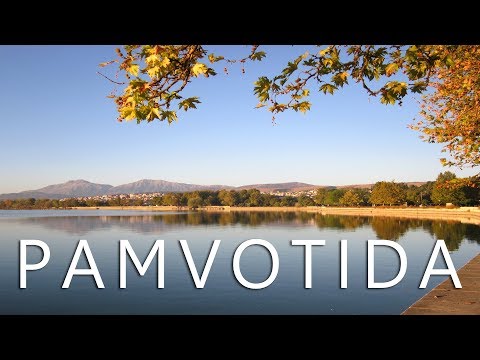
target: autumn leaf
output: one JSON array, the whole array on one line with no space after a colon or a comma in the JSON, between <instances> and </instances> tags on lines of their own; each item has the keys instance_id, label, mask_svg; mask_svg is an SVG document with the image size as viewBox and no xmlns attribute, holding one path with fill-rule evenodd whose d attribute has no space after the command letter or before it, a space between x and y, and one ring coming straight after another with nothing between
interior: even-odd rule
<instances>
[{"instance_id":1,"label":"autumn leaf","mask_svg":"<svg viewBox=\"0 0 480 360\"><path fill-rule=\"evenodd\" d=\"M385 69L385 72L387 76L388 77L397 72L398 68L398 65L396 63L392 63L388 65L387 65Z\"/></svg>"},{"instance_id":2,"label":"autumn leaf","mask_svg":"<svg viewBox=\"0 0 480 360\"><path fill-rule=\"evenodd\" d=\"M159 56L155 54L153 54L149 56L144 60L149 64L154 63L159 60Z\"/></svg>"},{"instance_id":3,"label":"autumn leaf","mask_svg":"<svg viewBox=\"0 0 480 360\"><path fill-rule=\"evenodd\" d=\"M140 67L136 64L132 64L127 70L128 72L134 76L138 76L139 68Z\"/></svg>"},{"instance_id":4,"label":"autumn leaf","mask_svg":"<svg viewBox=\"0 0 480 360\"><path fill-rule=\"evenodd\" d=\"M115 62L117 62L117 60L110 60L112 61L103 62L99 64L100 67L104 67L111 64Z\"/></svg>"},{"instance_id":5,"label":"autumn leaf","mask_svg":"<svg viewBox=\"0 0 480 360\"><path fill-rule=\"evenodd\" d=\"M163 67L168 67L166 66L170 65L171 62L169 58L167 57L166 57L162 60L161 65Z\"/></svg>"},{"instance_id":6,"label":"autumn leaf","mask_svg":"<svg viewBox=\"0 0 480 360\"><path fill-rule=\"evenodd\" d=\"M205 64L200 63L196 63L192 68L191 70L193 74L193 75L197 77L199 75L204 74L207 72L207 68Z\"/></svg>"}]
</instances>

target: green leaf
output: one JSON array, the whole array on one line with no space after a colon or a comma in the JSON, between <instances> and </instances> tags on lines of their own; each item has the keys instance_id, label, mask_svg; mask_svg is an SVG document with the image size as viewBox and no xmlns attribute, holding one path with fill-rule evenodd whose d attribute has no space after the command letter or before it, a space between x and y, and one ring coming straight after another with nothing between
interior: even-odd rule
<instances>
[{"instance_id":1,"label":"green leaf","mask_svg":"<svg viewBox=\"0 0 480 360\"><path fill-rule=\"evenodd\" d=\"M262 51L258 51L250 55L249 58L254 61L261 61L262 59L262 58L266 57L266 53Z\"/></svg>"},{"instance_id":2,"label":"green leaf","mask_svg":"<svg viewBox=\"0 0 480 360\"><path fill-rule=\"evenodd\" d=\"M198 97L190 97L192 98L187 98L181 101L180 101L178 105L179 109L183 107L184 111L186 111L190 108L192 108L196 109L196 105L195 104L201 103L198 99Z\"/></svg>"},{"instance_id":3,"label":"green leaf","mask_svg":"<svg viewBox=\"0 0 480 360\"><path fill-rule=\"evenodd\" d=\"M332 81L334 82L336 86L343 86L347 81L348 74L347 72L343 72L337 74L332 77Z\"/></svg>"},{"instance_id":4,"label":"green leaf","mask_svg":"<svg viewBox=\"0 0 480 360\"><path fill-rule=\"evenodd\" d=\"M208 58L211 63L214 63L224 59L224 57L222 56L216 56L212 53L208 55Z\"/></svg>"},{"instance_id":5,"label":"green leaf","mask_svg":"<svg viewBox=\"0 0 480 360\"><path fill-rule=\"evenodd\" d=\"M448 55L445 60L445 64L449 67L453 66L454 64L454 62L452 58Z\"/></svg>"},{"instance_id":6,"label":"green leaf","mask_svg":"<svg viewBox=\"0 0 480 360\"><path fill-rule=\"evenodd\" d=\"M323 84L320 88L320 91L324 91L323 92L325 95L327 92L333 95L334 91L338 89L337 87L331 84L325 83L327 84Z\"/></svg>"},{"instance_id":7,"label":"green leaf","mask_svg":"<svg viewBox=\"0 0 480 360\"><path fill-rule=\"evenodd\" d=\"M267 77L261 76L254 84L254 92L261 102L263 102L269 99L269 91L271 86L271 82Z\"/></svg>"},{"instance_id":8,"label":"green leaf","mask_svg":"<svg viewBox=\"0 0 480 360\"><path fill-rule=\"evenodd\" d=\"M411 91L415 93L420 93L426 90L427 86L427 84L423 81L418 81L414 83L411 88Z\"/></svg>"},{"instance_id":9,"label":"green leaf","mask_svg":"<svg viewBox=\"0 0 480 360\"><path fill-rule=\"evenodd\" d=\"M162 111L161 116L161 120L165 120L165 119L170 123L177 120L177 116L175 111L169 111L165 110L167 111Z\"/></svg>"}]
</instances>

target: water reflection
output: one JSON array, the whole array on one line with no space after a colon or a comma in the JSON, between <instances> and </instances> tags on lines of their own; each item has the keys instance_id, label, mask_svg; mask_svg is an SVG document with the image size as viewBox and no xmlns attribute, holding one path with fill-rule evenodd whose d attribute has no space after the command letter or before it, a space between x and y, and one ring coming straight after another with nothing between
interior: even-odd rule
<instances>
[{"instance_id":1,"label":"water reflection","mask_svg":"<svg viewBox=\"0 0 480 360\"><path fill-rule=\"evenodd\" d=\"M464 265L480 248L480 232L477 225L463 224L457 221L438 221L400 218L326 215L302 212L165 212L87 211L81 212L29 211L0 215L0 314L398 314L447 277L433 276L426 289L418 289L435 240L444 239L452 252L451 256L456 268ZM280 265L277 279L272 285L260 291L251 291L240 286L232 271L232 257L241 242L254 237L265 239L273 245L278 253ZM403 280L395 287L384 289L367 289L367 240L377 238L398 241L408 256L408 270ZM127 265L128 289L120 289L119 239L129 239L139 259L144 261L155 239L164 239L165 251L165 288L157 289L157 269L153 264L143 277L139 275L130 261ZM106 287L98 291L90 277L76 276L69 290L61 288L79 238L87 239ZM51 259L43 269L28 273L28 289L19 289L19 239L38 239L46 242L51 250ZM202 271L213 239L222 240L204 289L196 289L183 253L178 243L178 239L187 239L198 272ZM245 278L253 282L263 281L269 274L271 262L263 248L250 247L242 257L241 270ZM375 277L377 281L390 281L398 271L397 258L392 250L380 248L375 252ZM304 289L305 261L305 250L291 245L291 239L325 239L327 244L312 251L313 288ZM348 289L339 289L340 261L339 239L348 239ZM31 264L40 262L40 249L30 249L28 255ZM79 263L79 269L87 265L83 255Z\"/></svg>"},{"instance_id":2,"label":"water reflection","mask_svg":"<svg viewBox=\"0 0 480 360\"><path fill-rule=\"evenodd\" d=\"M411 227L415 229L415 225L409 220L402 219L398 218L386 217L372 217L370 223L372 228L376 234L379 239L391 240L396 241L400 239Z\"/></svg>"},{"instance_id":3,"label":"water reflection","mask_svg":"<svg viewBox=\"0 0 480 360\"><path fill-rule=\"evenodd\" d=\"M324 215L317 213L295 212L224 212L220 213L206 212L191 212L185 213L127 216L81 216L21 218L13 220L21 225L39 225L50 230L59 230L69 234L82 236L93 230L97 230L117 228L144 234L159 234L183 226L201 226L205 225L258 227L263 226L294 227L315 226L320 229L353 230L364 227L371 227L379 239L398 241L409 231L416 230L424 230L437 239L444 239L450 251L457 250L464 239L480 243L480 232L478 226L457 221L410 219L390 217L375 217L353 216Z\"/></svg>"}]
</instances>

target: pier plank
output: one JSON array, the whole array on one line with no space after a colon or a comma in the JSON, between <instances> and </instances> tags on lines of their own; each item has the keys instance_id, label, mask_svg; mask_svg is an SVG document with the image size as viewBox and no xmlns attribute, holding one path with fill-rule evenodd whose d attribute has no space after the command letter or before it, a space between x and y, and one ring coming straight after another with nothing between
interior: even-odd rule
<instances>
[{"instance_id":1,"label":"pier plank","mask_svg":"<svg viewBox=\"0 0 480 360\"><path fill-rule=\"evenodd\" d=\"M462 289L456 289L453 284L450 278L441 283L427 294L412 305L401 314L404 315L439 315L446 314L459 315L463 314L480 315L480 253L457 272L462 285Z\"/></svg>"}]
</instances>

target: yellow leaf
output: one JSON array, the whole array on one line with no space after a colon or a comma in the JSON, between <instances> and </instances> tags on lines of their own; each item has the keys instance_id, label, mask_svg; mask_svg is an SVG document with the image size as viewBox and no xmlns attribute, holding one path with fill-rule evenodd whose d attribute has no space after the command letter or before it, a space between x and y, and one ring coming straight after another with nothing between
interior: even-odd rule
<instances>
[{"instance_id":1,"label":"yellow leaf","mask_svg":"<svg viewBox=\"0 0 480 360\"><path fill-rule=\"evenodd\" d=\"M157 118L160 118L160 113L158 108L153 108L152 107L151 112L157 116Z\"/></svg>"},{"instance_id":2,"label":"yellow leaf","mask_svg":"<svg viewBox=\"0 0 480 360\"><path fill-rule=\"evenodd\" d=\"M150 77L154 77L158 72L161 69L157 66L150 68L147 70L147 72Z\"/></svg>"},{"instance_id":3,"label":"yellow leaf","mask_svg":"<svg viewBox=\"0 0 480 360\"><path fill-rule=\"evenodd\" d=\"M205 74L207 71L207 66L201 63L196 63L192 68L192 72L194 76L197 76L201 74Z\"/></svg>"},{"instance_id":4,"label":"yellow leaf","mask_svg":"<svg viewBox=\"0 0 480 360\"><path fill-rule=\"evenodd\" d=\"M326 48L320 51L319 50L319 55L323 57L324 56L330 51L330 47L326 47Z\"/></svg>"},{"instance_id":5,"label":"yellow leaf","mask_svg":"<svg viewBox=\"0 0 480 360\"><path fill-rule=\"evenodd\" d=\"M138 76L139 68L139 66L135 64L133 64L126 70L130 73L135 76Z\"/></svg>"},{"instance_id":6,"label":"yellow leaf","mask_svg":"<svg viewBox=\"0 0 480 360\"><path fill-rule=\"evenodd\" d=\"M398 65L396 63L392 63L387 66L386 65L385 71L387 76L389 76L395 73L398 69Z\"/></svg>"},{"instance_id":7,"label":"yellow leaf","mask_svg":"<svg viewBox=\"0 0 480 360\"><path fill-rule=\"evenodd\" d=\"M162 60L161 65L163 67L167 67L170 63L170 59L167 57L166 57Z\"/></svg>"},{"instance_id":8,"label":"yellow leaf","mask_svg":"<svg viewBox=\"0 0 480 360\"><path fill-rule=\"evenodd\" d=\"M131 97L128 97L125 103L126 104L132 104L132 106L135 106L136 102L133 96L129 96Z\"/></svg>"},{"instance_id":9,"label":"yellow leaf","mask_svg":"<svg viewBox=\"0 0 480 360\"><path fill-rule=\"evenodd\" d=\"M146 62L149 63L153 63L158 60L159 60L159 56L155 54L153 54L151 55L146 58Z\"/></svg>"},{"instance_id":10,"label":"yellow leaf","mask_svg":"<svg viewBox=\"0 0 480 360\"><path fill-rule=\"evenodd\" d=\"M120 111L121 117L127 121L129 121L135 119L135 108L130 106L126 106L128 107L122 107Z\"/></svg>"},{"instance_id":11,"label":"yellow leaf","mask_svg":"<svg viewBox=\"0 0 480 360\"><path fill-rule=\"evenodd\" d=\"M126 121L130 121L134 119L135 119L135 113L133 110L129 115L124 118Z\"/></svg>"}]
</instances>

